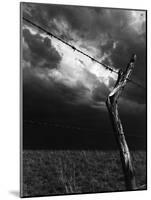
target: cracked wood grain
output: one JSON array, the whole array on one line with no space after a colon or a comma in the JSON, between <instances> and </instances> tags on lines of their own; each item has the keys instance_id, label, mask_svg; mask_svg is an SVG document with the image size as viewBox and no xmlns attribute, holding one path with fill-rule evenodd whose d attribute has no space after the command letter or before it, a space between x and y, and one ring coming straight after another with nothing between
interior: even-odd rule
<instances>
[{"instance_id":1,"label":"cracked wood grain","mask_svg":"<svg viewBox=\"0 0 151 200\"><path fill-rule=\"evenodd\" d=\"M109 114L113 127L113 128L118 146L119 148L121 161L125 179L125 185L127 190L135 190L137 189L135 177L134 173L134 169L132 163L132 161L129 149L126 141L122 124L119 116L118 107L118 99L120 96L126 84L129 79L132 72L134 68L134 64L136 60L136 56L135 54L131 57L130 61L127 66L125 71L123 72L120 70L119 69L118 77L117 81L113 90L109 95L106 101L106 103Z\"/></svg>"}]
</instances>

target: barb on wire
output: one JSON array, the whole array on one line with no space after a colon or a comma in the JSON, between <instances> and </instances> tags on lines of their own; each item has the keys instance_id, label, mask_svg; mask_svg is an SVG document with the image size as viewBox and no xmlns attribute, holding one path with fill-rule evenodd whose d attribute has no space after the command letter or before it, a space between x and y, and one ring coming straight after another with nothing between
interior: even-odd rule
<instances>
[{"instance_id":1,"label":"barb on wire","mask_svg":"<svg viewBox=\"0 0 151 200\"><path fill-rule=\"evenodd\" d=\"M117 70L114 69L103 63L102 63L94 58L90 56L82 51L78 49L74 46L68 43L55 35L50 32L46 30L40 26L34 23L28 19L24 17L23 16L23 20L24 20L29 23L41 30L50 36L55 38L68 46L69 46L74 50L82 54L91 59L91 60L96 62L102 65L107 69L117 74L118 74Z\"/></svg>"},{"instance_id":2,"label":"barb on wire","mask_svg":"<svg viewBox=\"0 0 151 200\"><path fill-rule=\"evenodd\" d=\"M89 58L93 61L101 65L106 69L110 71L112 74L112 72L118 74L118 71L111 67L97 60L93 57L92 57L89 55L80 50L74 46L65 41L52 33L48 31L42 27L36 24L28 19L24 17L23 16L23 20L24 20L32 25L36 27L40 30L41 30L47 34L48 35L55 38L56 39L60 41L73 49L73 50L78 52ZM147 89L145 87L135 81L128 79L128 81L143 89Z\"/></svg>"}]
</instances>

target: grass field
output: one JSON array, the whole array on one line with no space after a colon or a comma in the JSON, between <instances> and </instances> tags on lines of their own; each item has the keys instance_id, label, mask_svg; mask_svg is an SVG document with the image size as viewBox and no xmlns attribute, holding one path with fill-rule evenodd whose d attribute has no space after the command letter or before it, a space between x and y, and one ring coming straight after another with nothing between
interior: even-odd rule
<instances>
[{"instance_id":1,"label":"grass field","mask_svg":"<svg viewBox=\"0 0 151 200\"><path fill-rule=\"evenodd\" d=\"M100 151L102 150L92 151L66 151L36 150L23 150L23 196L34 196L51 195L60 194L83 193L101 192L118 191L125 190L123 173L121 167L121 163L119 157L119 153L116 151ZM135 170L137 185L141 185L146 184L146 151L133 151L132 153L133 163Z\"/></svg>"}]
</instances>

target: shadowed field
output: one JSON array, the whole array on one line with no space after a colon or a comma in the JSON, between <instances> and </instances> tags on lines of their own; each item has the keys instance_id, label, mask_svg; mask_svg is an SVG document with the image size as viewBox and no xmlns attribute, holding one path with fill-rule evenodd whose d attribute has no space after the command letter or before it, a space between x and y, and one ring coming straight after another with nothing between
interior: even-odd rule
<instances>
[{"instance_id":1,"label":"shadowed field","mask_svg":"<svg viewBox=\"0 0 151 200\"><path fill-rule=\"evenodd\" d=\"M122 174L121 163L119 157L119 153L116 151L107 151L95 150L91 151L67 150L64 151L60 150L55 151L53 150L23 150L23 196L34 196L51 195L60 194L83 193L90 193L116 191L121 191L125 190L123 172ZM141 185L146 184L146 151L133 151L132 154L133 162L135 170L137 185Z\"/></svg>"}]
</instances>

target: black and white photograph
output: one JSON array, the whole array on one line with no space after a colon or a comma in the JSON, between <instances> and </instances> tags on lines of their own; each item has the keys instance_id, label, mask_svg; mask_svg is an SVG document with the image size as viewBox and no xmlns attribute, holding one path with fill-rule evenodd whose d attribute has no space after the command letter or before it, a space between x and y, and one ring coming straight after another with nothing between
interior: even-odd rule
<instances>
[{"instance_id":1,"label":"black and white photograph","mask_svg":"<svg viewBox=\"0 0 151 200\"><path fill-rule=\"evenodd\" d=\"M21 134L20 138L21 180L21 197L34 197L62 195L134 191L147 190L147 10L85 6L21 2L20 7L20 62L21 82L20 86L21 104Z\"/></svg>"}]
</instances>

